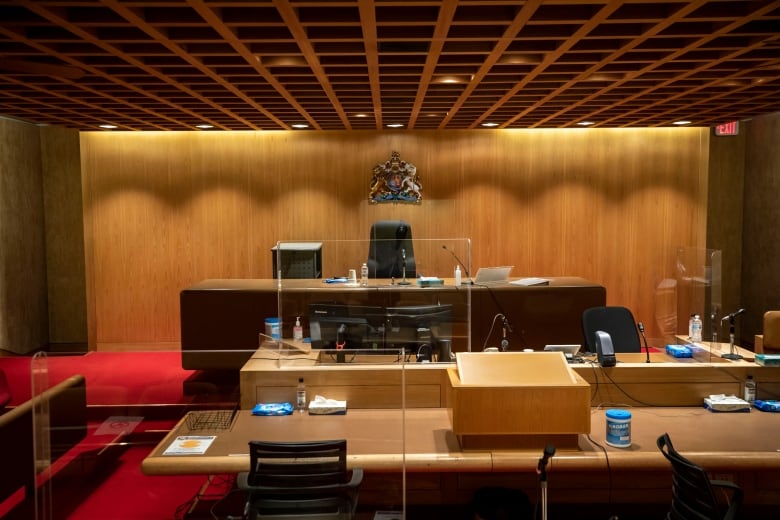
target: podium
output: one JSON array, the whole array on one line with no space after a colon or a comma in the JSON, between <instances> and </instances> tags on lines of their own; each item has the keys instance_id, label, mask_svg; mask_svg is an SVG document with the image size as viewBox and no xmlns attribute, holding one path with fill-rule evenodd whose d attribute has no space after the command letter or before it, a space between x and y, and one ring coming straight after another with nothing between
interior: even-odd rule
<instances>
[{"instance_id":1,"label":"podium","mask_svg":"<svg viewBox=\"0 0 780 520\"><path fill-rule=\"evenodd\" d=\"M463 449L525 449L542 448L550 443L560 448L577 449L579 434L590 434L590 385L569 366L561 352L514 352L508 353L458 352L456 367L448 369L448 390L453 430Z\"/></svg>"}]
</instances>

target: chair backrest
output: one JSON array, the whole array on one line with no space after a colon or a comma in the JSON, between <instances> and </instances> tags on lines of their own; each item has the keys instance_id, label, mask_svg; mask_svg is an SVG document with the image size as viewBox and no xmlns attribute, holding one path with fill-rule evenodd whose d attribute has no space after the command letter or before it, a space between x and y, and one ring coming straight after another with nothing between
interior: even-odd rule
<instances>
[{"instance_id":1,"label":"chair backrest","mask_svg":"<svg viewBox=\"0 0 780 520\"><path fill-rule=\"evenodd\" d=\"M637 325L631 312L628 308L620 306L606 306L604 307L594 307L584 310L582 317L582 327L587 349L591 352L596 352L596 331L604 331L610 335L615 352L641 352L641 344L637 329Z\"/></svg>"},{"instance_id":2,"label":"chair backrest","mask_svg":"<svg viewBox=\"0 0 780 520\"><path fill-rule=\"evenodd\" d=\"M369 277L374 278L399 278L403 276L404 254L405 256L406 277L416 278L416 267L414 256L411 225L401 220L376 221L371 227L368 259Z\"/></svg>"},{"instance_id":3,"label":"chair backrest","mask_svg":"<svg viewBox=\"0 0 780 520\"><path fill-rule=\"evenodd\" d=\"M359 489L364 474L360 468L347 469L346 458L346 439L302 442L281 442L249 441L251 472L237 474L237 487L249 491L246 510L248 519L255 520L260 518L269 520L297 518L312 520L343 520L352 519L356 513Z\"/></svg>"},{"instance_id":4,"label":"chair backrest","mask_svg":"<svg viewBox=\"0 0 780 520\"><path fill-rule=\"evenodd\" d=\"M704 469L685 458L674 449L669 434L665 433L657 439L657 446L672 466L672 502L667 519L672 520L721 520L727 518L732 518L741 502L741 491L734 485L730 483L738 492L728 512L724 514L723 508L718 502L714 493L712 483Z\"/></svg>"},{"instance_id":5,"label":"chair backrest","mask_svg":"<svg viewBox=\"0 0 780 520\"><path fill-rule=\"evenodd\" d=\"M770 353L778 353L774 351L780 351L780 310L771 310L766 312L763 317L763 344L764 350Z\"/></svg>"},{"instance_id":6,"label":"chair backrest","mask_svg":"<svg viewBox=\"0 0 780 520\"><path fill-rule=\"evenodd\" d=\"M346 461L346 439L334 440L298 442L249 441L250 459L250 470L248 481L250 486L285 489L310 488L314 486L325 486L342 484L348 480Z\"/></svg>"}]
</instances>

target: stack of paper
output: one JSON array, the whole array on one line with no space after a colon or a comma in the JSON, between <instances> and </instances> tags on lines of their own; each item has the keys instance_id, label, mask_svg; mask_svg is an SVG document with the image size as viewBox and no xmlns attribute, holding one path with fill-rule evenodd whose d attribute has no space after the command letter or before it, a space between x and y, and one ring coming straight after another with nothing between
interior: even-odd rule
<instances>
[{"instance_id":1,"label":"stack of paper","mask_svg":"<svg viewBox=\"0 0 780 520\"><path fill-rule=\"evenodd\" d=\"M750 403L733 395L718 394L716 395L711 395L703 400L705 407L715 412L750 412Z\"/></svg>"}]
</instances>

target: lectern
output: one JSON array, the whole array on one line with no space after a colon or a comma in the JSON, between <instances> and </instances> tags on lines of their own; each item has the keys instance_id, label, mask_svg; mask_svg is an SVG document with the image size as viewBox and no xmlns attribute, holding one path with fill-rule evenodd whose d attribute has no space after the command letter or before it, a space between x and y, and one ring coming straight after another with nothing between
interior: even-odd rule
<instances>
[{"instance_id":1,"label":"lectern","mask_svg":"<svg viewBox=\"0 0 780 520\"><path fill-rule=\"evenodd\" d=\"M590 434L590 385L570 368L563 354L559 352L458 352L456 367L448 369L449 387L453 429L463 449L521 449L542 448L549 444L562 448L576 449L578 445L578 434Z\"/></svg>"}]
</instances>

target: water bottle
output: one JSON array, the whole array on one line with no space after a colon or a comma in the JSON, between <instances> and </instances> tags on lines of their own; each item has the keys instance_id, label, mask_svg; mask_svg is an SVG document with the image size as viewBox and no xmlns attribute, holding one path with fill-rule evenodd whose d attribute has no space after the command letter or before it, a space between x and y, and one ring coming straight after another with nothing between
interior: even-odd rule
<instances>
[{"instance_id":1,"label":"water bottle","mask_svg":"<svg viewBox=\"0 0 780 520\"><path fill-rule=\"evenodd\" d=\"M365 287L368 286L368 276L369 272L368 267L366 263L363 263L361 267L360 284L360 285Z\"/></svg>"},{"instance_id":2,"label":"water bottle","mask_svg":"<svg viewBox=\"0 0 780 520\"><path fill-rule=\"evenodd\" d=\"M307 402L306 393L306 389L305 384L303 378L299 378L297 387L296 396L296 401L297 407L300 413L305 412Z\"/></svg>"},{"instance_id":3,"label":"water bottle","mask_svg":"<svg viewBox=\"0 0 780 520\"><path fill-rule=\"evenodd\" d=\"M456 286L461 286L462 282L462 278L460 266L456 266L454 273L455 285Z\"/></svg>"},{"instance_id":4,"label":"water bottle","mask_svg":"<svg viewBox=\"0 0 780 520\"><path fill-rule=\"evenodd\" d=\"M756 398L756 384L754 380L752 375L748 375L746 380L744 384L744 400L751 404L753 404Z\"/></svg>"},{"instance_id":5,"label":"water bottle","mask_svg":"<svg viewBox=\"0 0 780 520\"><path fill-rule=\"evenodd\" d=\"M693 330L694 314L691 314L690 319L689 317L688 332L688 336L689 340L693 341Z\"/></svg>"},{"instance_id":6,"label":"water bottle","mask_svg":"<svg viewBox=\"0 0 780 520\"><path fill-rule=\"evenodd\" d=\"M692 327L692 331L691 340L694 342L702 342L702 330L703 326L702 321L698 314L694 316Z\"/></svg>"}]
</instances>

